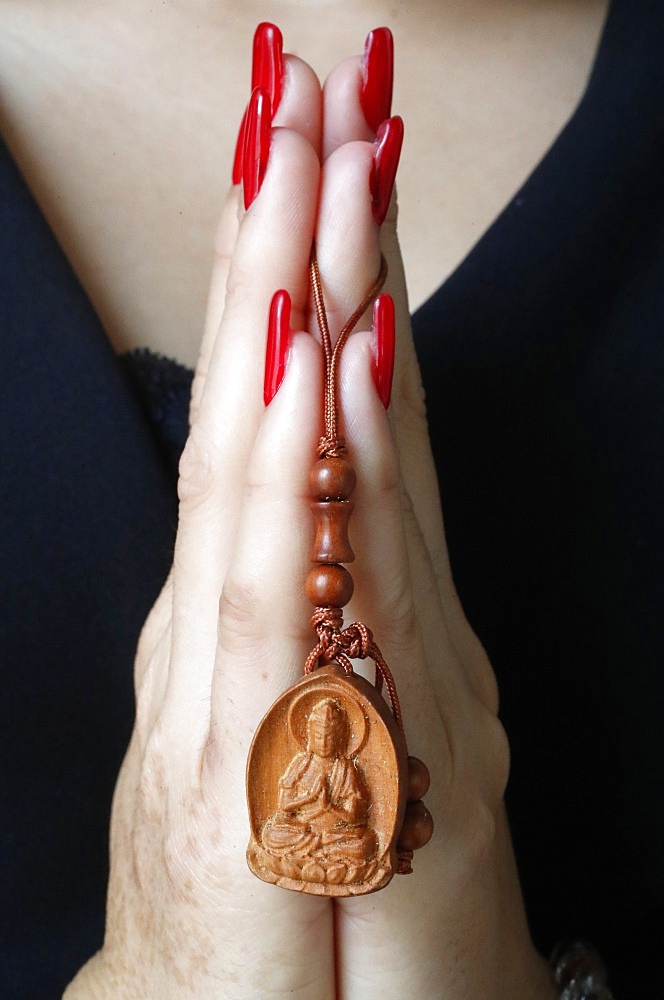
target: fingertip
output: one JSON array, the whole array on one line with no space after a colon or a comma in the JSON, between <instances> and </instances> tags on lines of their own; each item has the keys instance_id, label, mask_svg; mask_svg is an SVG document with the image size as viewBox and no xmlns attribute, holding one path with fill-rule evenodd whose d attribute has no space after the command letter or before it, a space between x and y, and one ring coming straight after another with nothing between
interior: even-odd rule
<instances>
[{"instance_id":1,"label":"fingertip","mask_svg":"<svg viewBox=\"0 0 664 1000\"><path fill-rule=\"evenodd\" d=\"M389 421L384 405L376 386L374 372L376 360L374 331L363 330L353 334L345 346L341 362L339 383L340 393L340 409L343 415L344 425L343 430L348 442L360 455L357 465L358 471L366 462L367 468L373 468L375 462L387 453L393 453L393 444Z\"/></svg>"},{"instance_id":2,"label":"fingertip","mask_svg":"<svg viewBox=\"0 0 664 1000\"><path fill-rule=\"evenodd\" d=\"M311 144L320 162L323 125L323 97L321 83L316 73L308 63L293 54L284 54L283 59L284 70L280 103L274 114L274 122L276 126L289 128L300 133Z\"/></svg>"},{"instance_id":3,"label":"fingertip","mask_svg":"<svg viewBox=\"0 0 664 1000\"><path fill-rule=\"evenodd\" d=\"M299 329L291 332L290 352L288 364L283 383L284 388L291 397L291 404L295 409L299 405L305 406L314 429L311 435L317 435L323 412L323 366L322 349L316 340L305 330Z\"/></svg>"},{"instance_id":4,"label":"fingertip","mask_svg":"<svg viewBox=\"0 0 664 1000\"><path fill-rule=\"evenodd\" d=\"M328 76L323 87L323 115L325 124L322 153L324 162L339 146L356 139L371 142L374 137L374 132L368 122L361 105L360 98L363 86L363 73L361 57L351 57L338 65Z\"/></svg>"},{"instance_id":5,"label":"fingertip","mask_svg":"<svg viewBox=\"0 0 664 1000\"><path fill-rule=\"evenodd\" d=\"M263 455L262 461L268 461L262 451L263 445L276 455L285 454L295 448L310 458L322 431L323 403L322 354L320 345L304 330L289 331L289 342L279 388L266 409L264 418L266 438L261 431L258 439L259 453ZM309 472L303 467L303 475Z\"/></svg>"}]
</instances>

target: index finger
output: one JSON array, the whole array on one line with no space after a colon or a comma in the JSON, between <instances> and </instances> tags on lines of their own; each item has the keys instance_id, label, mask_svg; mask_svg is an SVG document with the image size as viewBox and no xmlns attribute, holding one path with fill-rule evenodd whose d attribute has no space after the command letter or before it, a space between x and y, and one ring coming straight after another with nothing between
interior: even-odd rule
<instances>
[{"instance_id":1,"label":"index finger","mask_svg":"<svg viewBox=\"0 0 664 1000\"><path fill-rule=\"evenodd\" d=\"M302 135L320 158L322 127L322 95L318 79L309 65L297 57L281 53L281 35L276 26L261 24L254 35L254 65L252 75L252 84L258 77L255 63L257 42L269 28L272 38L277 32L277 43L271 46L271 87L267 92L273 104L273 126L287 128ZM191 413L192 423L197 414L224 309L229 271L243 210L242 199L243 147L246 116L246 110L240 128L233 170L233 184L226 197L215 239L214 254L204 331L192 389Z\"/></svg>"},{"instance_id":2,"label":"index finger","mask_svg":"<svg viewBox=\"0 0 664 1000\"><path fill-rule=\"evenodd\" d=\"M366 38L364 52L361 57L353 57L340 64L330 73L324 84L325 113L322 149L323 161L341 145L354 139L373 140L382 122L389 118L391 113L394 67L393 40L392 34L388 27L380 27L371 31ZM336 113L342 107L345 113Z\"/></svg>"}]
</instances>

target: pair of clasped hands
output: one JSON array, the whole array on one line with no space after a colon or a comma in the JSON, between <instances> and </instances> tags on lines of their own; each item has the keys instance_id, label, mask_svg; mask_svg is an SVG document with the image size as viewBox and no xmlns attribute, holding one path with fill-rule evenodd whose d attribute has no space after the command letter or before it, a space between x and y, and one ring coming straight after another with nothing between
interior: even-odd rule
<instances>
[{"instance_id":1,"label":"pair of clasped hands","mask_svg":"<svg viewBox=\"0 0 664 1000\"><path fill-rule=\"evenodd\" d=\"M508 768L508 746L497 716L497 695L492 671L458 604L450 574L396 235L396 209L392 191L402 136L400 119L389 118L392 83L392 36L383 28L369 34L364 54L338 65L322 87L310 66L283 53L277 28L263 24L254 41L253 90L241 131L233 178L219 229L206 328L193 390L191 434L181 461L179 524L173 570L142 632L136 664L137 721L113 800L106 940L102 950L83 968L67 991L68 1000L81 997L312 1000L550 998L547 968L530 945L502 804ZM396 306L396 363L392 374L393 325L387 299L359 323L343 351L339 390L343 432L358 479L351 529L355 594L344 620L362 620L371 628L397 681L410 753L427 762L432 777L426 803L435 819L434 838L415 856L413 875L395 877L379 894L333 901L266 885L251 874L244 859L249 834L244 772L253 732L276 697L302 676L303 662L316 641L304 588L312 534L308 479L322 427L322 355L310 297L309 260L314 240L333 338L375 281L383 252L390 268L386 287Z\"/></svg>"}]
</instances>

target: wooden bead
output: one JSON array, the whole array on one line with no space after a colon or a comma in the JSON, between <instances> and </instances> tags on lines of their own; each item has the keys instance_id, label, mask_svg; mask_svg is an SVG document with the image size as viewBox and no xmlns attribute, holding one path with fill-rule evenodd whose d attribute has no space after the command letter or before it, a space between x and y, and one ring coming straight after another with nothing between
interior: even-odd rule
<instances>
[{"instance_id":1,"label":"wooden bead","mask_svg":"<svg viewBox=\"0 0 664 1000\"><path fill-rule=\"evenodd\" d=\"M419 759L413 756L408 756L408 786L407 797L408 801L416 801L424 798L429 788L430 780L428 769L424 763Z\"/></svg>"},{"instance_id":2,"label":"wooden bead","mask_svg":"<svg viewBox=\"0 0 664 1000\"><path fill-rule=\"evenodd\" d=\"M343 566L335 565L322 565L314 567L309 573L306 582L306 593L312 604L318 607L332 607L339 608L345 606L351 599L354 587L352 576Z\"/></svg>"},{"instance_id":3,"label":"wooden bead","mask_svg":"<svg viewBox=\"0 0 664 1000\"><path fill-rule=\"evenodd\" d=\"M422 800L407 803L403 826L398 841L398 849L408 851L415 851L427 844L433 833L433 820Z\"/></svg>"},{"instance_id":4,"label":"wooden bead","mask_svg":"<svg viewBox=\"0 0 664 1000\"><path fill-rule=\"evenodd\" d=\"M313 497L319 500L347 500L351 495L356 485L356 475L354 469L345 459L338 457L326 457L316 462L312 469L310 476L310 488Z\"/></svg>"},{"instance_id":5,"label":"wooden bead","mask_svg":"<svg viewBox=\"0 0 664 1000\"><path fill-rule=\"evenodd\" d=\"M352 562L355 557L348 538L348 522L354 506L353 501L327 501L311 500L310 505L316 519L316 534L311 556L312 562L327 563L343 563Z\"/></svg>"}]
</instances>

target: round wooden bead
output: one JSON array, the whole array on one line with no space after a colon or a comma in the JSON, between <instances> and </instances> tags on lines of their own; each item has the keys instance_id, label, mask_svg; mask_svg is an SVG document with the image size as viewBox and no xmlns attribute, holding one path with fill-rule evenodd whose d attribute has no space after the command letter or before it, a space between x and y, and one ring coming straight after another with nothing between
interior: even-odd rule
<instances>
[{"instance_id":1,"label":"round wooden bead","mask_svg":"<svg viewBox=\"0 0 664 1000\"><path fill-rule=\"evenodd\" d=\"M429 789L430 779L428 768L421 760L413 756L408 756L408 780L407 801L416 801L423 798Z\"/></svg>"},{"instance_id":2,"label":"round wooden bead","mask_svg":"<svg viewBox=\"0 0 664 1000\"><path fill-rule=\"evenodd\" d=\"M326 457L316 462L310 474L310 487L313 497L319 500L347 500L351 495L356 485L356 474L351 464L341 457Z\"/></svg>"},{"instance_id":3,"label":"round wooden bead","mask_svg":"<svg viewBox=\"0 0 664 1000\"><path fill-rule=\"evenodd\" d=\"M330 565L318 565L309 572L306 582L306 592L310 602L316 606L341 608L349 602L352 596L354 587L352 576L343 566L332 564Z\"/></svg>"},{"instance_id":4,"label":"round wooden bead","mask_svg":"<svg viewBox=\"0 0 664 1000\"><path fill-rule=\"evenodd\" d=\"M433 833L433 820L422 800L407 803L403 826L398 841L398 849L409 851L415 851L427 844Z\"/></svg>"}]
</instances>

